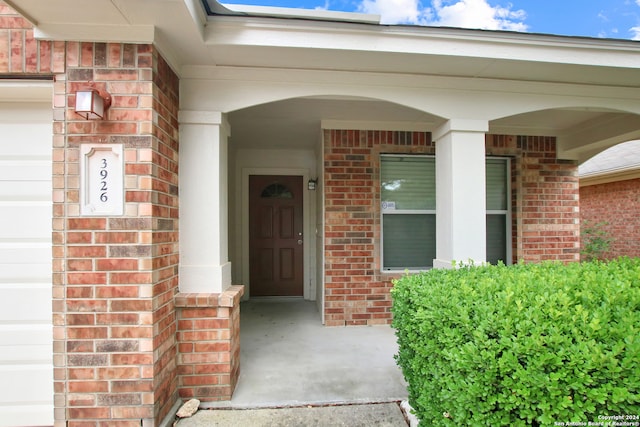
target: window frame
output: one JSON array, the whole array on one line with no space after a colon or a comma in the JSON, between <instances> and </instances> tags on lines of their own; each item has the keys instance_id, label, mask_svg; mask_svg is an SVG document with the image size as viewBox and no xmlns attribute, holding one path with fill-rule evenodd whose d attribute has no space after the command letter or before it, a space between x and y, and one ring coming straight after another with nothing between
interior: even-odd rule
<instances>
[{"instance_id":1,"label":"window frame","mask_svg":"<svg viewBox=\"0 0 640 427\"><path fill-rule=\"evenodd\" d=\"M507 209L495 210L486 209L485 219L489 215L505 215L506 229L505 231L506 235L506 260L504 260L505 265L510 265L513 263L512 222L512 177L511 166L512 158L504 156L485 156L485 168L487 160L505 160L506 184L506 205Z\"/></svg>"},{"instance_id":2,"label":"window frame","mask_svg":"<svg viewBox=\"0 0 640 427\"><path fill-rule=\"evenodd\" d=\"M379 204L380 212L380 268L382 273L395 273L403 271L415 272L426 271L432 268L428 266L420 267L385 267L384 260L384 215L436 215L436 208L432 209L409 210L403 209L384 210L382 196L382 166L383 158L387 157L418 158L429 158L435 160L435 155L423 154L408 154L386 153L380 155L380 206ZM506 260L503 262L508 265L513 264L512 221L512 170L511 170L513 158L505 156L485 156L485 168L488 160L499 160L504 162L506 181L506 209L491 209L485 208L485 218L490 215L503 215L505 218L505 247ZM486 193L486 182L485 180L485 195ZM434 186L436 177L434 175Z\"/></svg>"},{"instance_id":3,"label":"window frame","mask_svg":"<svg viewBox=\"0 0 640 427\"><path fill-rule=\"evenodd\" d=\"M393 209L387 210L383 209L382 190L382 168L383 159L392 157L401 158L418 158L431 159L435 162L435 155L427 154L384 153L380 154L380 158L379 162L380 166L379 180L380 184L380 194L379 192L380 202L379 206L380 212L380 268L383 273L396 273L405 271L414 272L426 271L433 268L428 266L420 267L385 267L384 260L384 215L431 215L436 216L436 209L435 204L433 209ZM434 186L436 179L434 171ZM435 241L435 232L434 239Z\"/></svg>"}]
</instances>

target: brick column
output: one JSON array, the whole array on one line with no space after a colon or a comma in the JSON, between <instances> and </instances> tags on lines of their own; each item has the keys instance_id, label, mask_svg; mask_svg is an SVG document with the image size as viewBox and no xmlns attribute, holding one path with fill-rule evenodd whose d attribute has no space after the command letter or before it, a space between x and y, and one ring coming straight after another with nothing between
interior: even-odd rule
<instances>
[{"instance_id":1,"label":"brick column","mask_svg":"<svg viewBox=\"0 0 640 427\"><path fill-rule=\"evenodd\" d=\"M155 426L169 413L177 398L175 295L178 287L178 78L151 45L66 42L66 50L56 53L66 60L66 73L56 75L53 167L54 235L54 313L55 427L122 426ZM122 145L124 156L124 215L83 217L80 212L80 147L85 143ZM89 82L112 95L112 104L104 120L84 120L73 111L74 93Z\"/></svg>"},{"instance_id":2,"label":"brick column","mask_svg":"<svg viewBox=\"0 0 640 427\"><path fill-rule=\"evenodd\" d=\"M176 299L178 314L178 335L179 347L178 366L179 380L178 389L180 397L184 399L196 398L202 401L230 400L237 384L240 371L240 300L244 291L244 286L231 286L224 292L217 294L179 294Z\"/></svg>"},{"instance_id":3,"label":"brick column","mask_svg":"<svg viewBox=\"0 0 640 427\"><path fill-rule=\"evenodd\" d=\"M557 158L556 139L549 137L532 137L522 136L515 138L521 155L519 161L518 194L517 199L518 259L533 262L548 260L571 261L579 261L580 253L579 193L578 166L575 160L563 160Z\"/></svg>"}]
</instances>

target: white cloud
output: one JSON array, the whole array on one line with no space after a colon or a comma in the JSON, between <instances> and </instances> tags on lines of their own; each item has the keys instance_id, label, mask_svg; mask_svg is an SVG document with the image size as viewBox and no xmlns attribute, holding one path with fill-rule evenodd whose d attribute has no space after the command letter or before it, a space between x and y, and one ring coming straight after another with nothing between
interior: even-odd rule
<instances>
[{"instance_id":1,"label":"white cloud","mask_svg":"<svg viewBox=\"0 0 640 427\"><path fill-rule=\"evenodd\" d=\"M524 31L528 27L521 21L527 17L523 10L512 11L510 6L506 7L496 6L494 7L488 4L486 0L460 0L453 4L442 6L443 0L434 0L433 5L438 17L438 24L445 26L472 28L478 28L496 30L505 30Z\"/></svg>"},{"instance_id":2,"label":"white cloud","mask_svg":"<svg viewBox=\"0 0 640 427\"><path fill-rule=\"evenodd\" d=\"M423 6L419 0L362 0L358 10L367 13L381 14L381 23L386 24L412 24L500 30L525 31L528 27L523 22L527 14L522 10L512 10L512 5L502 6L491 6L487 0L432 0L430 8Z\"/></svg>"},{"instance_id":3,"label":"white cloud","mask_svg":"<svg viewBox=\"0 0 640 427\"><path fill-rule=\"evenodd\" d=\"M381 23L386 24L412 24L427 25L431 19L430 10L422 7L419 0L363 0L359 6L358 11L366 13L377 14L381 16Z\"/></svg>"},{"instance_id":4,"label":"white cloud","mask_svg":"<svg viewBox=\"0 0 640 427\"><path fill-rule=\"evenodd\" d=\"M632 40L636 40L640 41L640 26L636 26L631 28L630 31L633 35Z\"/></svg>"}]
</instances>

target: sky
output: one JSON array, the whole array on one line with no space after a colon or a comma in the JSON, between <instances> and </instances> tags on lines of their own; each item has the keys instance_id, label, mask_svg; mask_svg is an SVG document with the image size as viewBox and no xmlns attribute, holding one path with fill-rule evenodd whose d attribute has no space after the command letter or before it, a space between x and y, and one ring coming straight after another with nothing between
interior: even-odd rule
<instances>
[{"instance_id":1,"label":"sky","mask_svg":"<svg viewBox=\"0 0 640 427\"><path fill-rule=\"evenodd\" d=\"M576 36L603 38L640 40L640 0L513 0L509 1L497 0L221 0L221 3L269 6L367 13L380 15L382 24L399 24L456 27Z\"/></svg>"}]
</instances>

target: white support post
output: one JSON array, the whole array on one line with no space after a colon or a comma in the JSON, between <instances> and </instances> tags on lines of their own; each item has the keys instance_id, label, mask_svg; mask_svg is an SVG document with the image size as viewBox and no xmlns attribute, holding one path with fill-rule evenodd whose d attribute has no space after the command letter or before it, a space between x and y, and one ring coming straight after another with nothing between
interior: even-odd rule
<instances>
[{"instance_id":1,"label":"white support post","mask_svg":"<svg viewBox=\"0 0 640 427\"><path fill-rule=\"evenodd\" d=\"M488 122L484 120L473 120L451 119L434 132L433 136L436 143L436 235L437 242L436 255L433 265L437 268L451 268L454 263L472 263L479 264L486 261L486 219L485 134L488 130Z\"/></svg>"},{"instance_id":2,"label":"white support post","mask_svg":"<svg viewBox=\"0 0 640 427\"><path fill-rule=\"evenodd\" d=\"M181 111L179 115L180 127L180 149L179 153L180 189L180 283L179 288L181 293L221 293L231 285L231 264L228 257L228 141L230 128L225 116L219 112Z\"/></svg>"}]
</instances>

